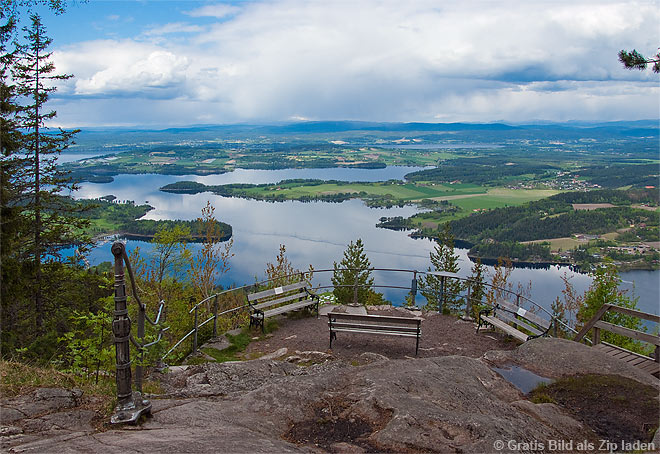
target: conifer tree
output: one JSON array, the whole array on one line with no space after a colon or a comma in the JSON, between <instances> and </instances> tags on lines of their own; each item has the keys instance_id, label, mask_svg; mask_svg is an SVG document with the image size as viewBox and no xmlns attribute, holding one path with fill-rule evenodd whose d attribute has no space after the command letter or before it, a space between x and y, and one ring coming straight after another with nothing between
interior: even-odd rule
<instances>
[{"instance_id":1,"label":"conifer tree","mask_svg":"<svg viewBox=\"0 0 660 454\"><path fill-rule=\"evenodd\" d=\"M373 285L374 281L371 275L371 265L369 260L364 251L364 246L361 238L356 241L349 244L340 263L334 262L334 270L332 282L335 287L333 292L337 302L341 304L347 304L355 302L356 298L358 303L365 305L370 300L370 296L373 292L370 287Z\"/></svg>"},{"instance_id":2,"label":"conifer tree","mask_svg":"<svg viewBox=\"0 0 660 454\"><path fill-rule=\"evenodd\" d=\"M47 110L45 105L51 92L55 90L54 82L67 79L73 76L52 74L56 68L50 60L51 53L47 50L52 41L47 36L39 15L33 14L30 18L30 26L23 28L25 43L17 45L11 66L12 78L15 83L14 114L15 127L14 132L19 135L20 156L13 154L22 164L14 175L15 188L19 198L13 201L14 206L21 207L21 215L30 221L31 231L29 240L23 243L23 258L31 260L31 270L36 332L41 333L44 310L42 287L42 263L46 257L57 258L61 249L68 245L87 241L80 234L80 230L87 222L75 213L80 210L72 200L60 194L75 189L69 177L56 166L57 156L69 146L76 131L65 131L60 128L55 134L45 124L56 116L56 112Z\"/></svg>"},{"instance_id":3,"label":"conifer tree","mask_svg":"<svg viewBox=\"0 0 660 454\"><path fill-rule=\"evenodd\" d=\"M485 268L480 258L477 258L471 270L471 275L467 284L470 292L470 301L473 313L471 315L476 318L478 315L478 309L486 293L485 288Z\"/></svg>"},{"instance_id":4,"label":"conifer tree","mask_svg":"<svg viewBox=\"0 0 660 454\"><path fill-rule=\"evenodd\" d=\"M445 308L451 311L458 311L463 303L462 297L460 295L463 288L462 284L458 279L444 278L444 289L442 283L442 277L428 274L421 279L421 293L427 300L427 305L430 310L439 310L443 302L446 304ZM443 271L451 273L457 273L460 269L458 262L458 256L454 251L454 238L450 230L449 223L446 223L437 240L433 251L430 252L431 267L426 270L430 272L439 271Z\"/></svg>"}]
</instances>

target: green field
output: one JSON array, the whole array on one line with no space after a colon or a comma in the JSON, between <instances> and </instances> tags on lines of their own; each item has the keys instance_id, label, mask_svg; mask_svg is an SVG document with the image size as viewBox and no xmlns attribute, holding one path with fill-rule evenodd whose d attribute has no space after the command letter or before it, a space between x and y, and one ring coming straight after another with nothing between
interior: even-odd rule
<instances>
[{"instance_id":1,"label":"green field","mask_svg":"<svg viewBox=\"0 0 660 454\"><path fill-rule=\"evenodd\" d=\"M358 197L365 199L386 199L399 203L417 202L424 199L441 200L451 200L457 198L482 194L486 194L486 189L480 186L471 184L456 184L452 185L434 184L421 184L382 182L368 183L352 183L308 181L286 181L275 184L263 185L241 185L207 186L208 190L223 195L227 195L265 200L273 199L282 200L303 200L307 198L327 199L336 196ZM164 190L172 190L169 185ZM195 192L199 192L200 188L195 188ZM183 190L179 192L189 192Z\"/></svg>"},{"instance_id":2,"label":"green field","mask_svg":"<svg viewBox=\"0 0 660 454\"><path fill-rule=\"evenodd\" d=\"M480 210L520 205L527 202L538 200L557 194L560 191L534 189L528 190L500 188L494 188L488 190L487 194L481 196L469 197L452 200L452 203L460 207L467 212L472 212L476 210Z\"/></svg>"}]
</instances>

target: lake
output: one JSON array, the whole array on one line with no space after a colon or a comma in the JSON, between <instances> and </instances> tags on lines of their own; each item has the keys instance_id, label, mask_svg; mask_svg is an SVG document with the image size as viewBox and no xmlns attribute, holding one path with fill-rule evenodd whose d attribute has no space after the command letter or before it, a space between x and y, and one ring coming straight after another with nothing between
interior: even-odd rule
<instances>
[{"instance_id":1,"label":"lake","mask_svg":"<svg viewBox=\"0 0 660 454\"><path fill-rule=\"evenodd\" d=\"M176 181L191 180L207 184L248 183L274 183L283 179L304 178L334 179L345 181L378 181L403 178L406 173L422 169L417 167L388 167L383 169L352 169L348 168L265 170L238 170L225 174L204 176L136 175L117 175L114 182L105 184L83 183L74 196L81 198L94 198L111 194L122 200L132 200L138 203L147 202L155 208L145 216L150 219L196 219L208 200L216 208L216 218L232 225L234 237L233 257L230 270L221 280L222 285L243 285L263 278L266 263L274 261L281 244L285 244L290 261L299 269L306 269L310 263L317 269L332 268L333 262L339 262L348 243L361 237L372 266L379 268L392 268L426 270L429 265L429 254L435 243L426 239L411 239L407 233L375 228L381 216L409 216L418 211L416 207L368 208L361 200L351 200L340 203L287 201L278 203L223 197L208 193L190 195L160 192L157 188ZM532 283L531 298L548 309L564 287L561 277L566 273L578 292L584 292L592 281L589 276L571 271L568 267L552 266L546 269L515 269L512 274L514 286ZM639 306L641 310L658 313L658 290L660 286L660 271L632 271L621 274L623 286L640 297ZM402 273L378 272L375 276L377 284L409 286L412 275ZM109 243L98 247L90 253L90 262L94 264L112 260ZM467 257L467 250L458 249L462 276L469 276L472 264ZM406 292L401 290L386 290L385 295L396 304L402 304ZM315 282L326 286L330 281L330 273L318 274ZM129 251L138 245L145 250L149 250L149 243L128 241Z\"/></svg>"}]
</instances>

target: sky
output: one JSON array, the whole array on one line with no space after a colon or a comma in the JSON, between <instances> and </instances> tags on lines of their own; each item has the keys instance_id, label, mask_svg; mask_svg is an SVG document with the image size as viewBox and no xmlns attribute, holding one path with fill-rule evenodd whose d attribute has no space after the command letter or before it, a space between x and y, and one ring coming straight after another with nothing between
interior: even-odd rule
<instances>
[{"instance_id":1,"label":"sky","mask_svg":"<svg viewBox=\"0 0 660 454\"><path fill-rule=\"evenodd\" d=\"M652 57L660 45L660 1L524 0L406 0L265 0L222 2L213 1L77 0L61 15L40 11L52 42L53 60L58 72L76 75L59 85L48 104L59 113L53 123L66 127L117 126L165 127L202 124L261 123L332 120L451 122L611 121L660 118L660 76L650 71L627 71L616 59L619 49L635 50Z\"/></svg>"}]
</instances>

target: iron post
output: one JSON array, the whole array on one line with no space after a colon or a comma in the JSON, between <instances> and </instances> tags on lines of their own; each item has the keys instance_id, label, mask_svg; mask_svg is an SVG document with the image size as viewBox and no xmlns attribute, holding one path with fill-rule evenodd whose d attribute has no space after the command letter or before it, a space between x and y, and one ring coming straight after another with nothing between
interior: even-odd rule
<instances>
[{"instance_id":1,"label":"iron post","mask_svg":"<svg viewBox=\"0 0 660 454\"><path fill-rule=\"evenodd\" d=\"M118 402L115 408L115 413L111 418L111 423L135 423L142 413L149 414L151 410L151 402L142 398L141 392L132 392L132 385L130 351L130 319L128 315L124 268L125 248L124 244L120 242L115 242L111 249L115 260L114 265L115 282L114 287L115 293L114 297L115 303L114 319L112 326L114 338L116 357L116 373L117 395Z\"/></svg>"}]
</instances>

